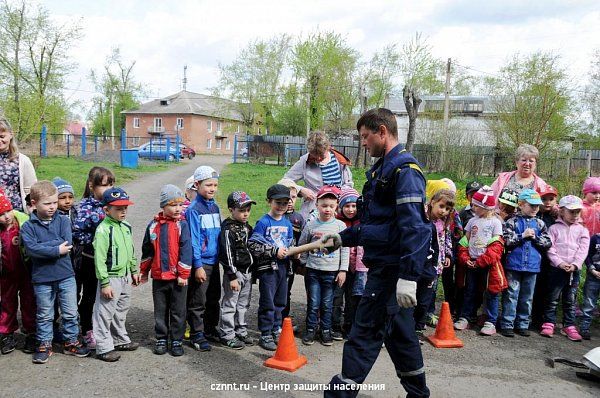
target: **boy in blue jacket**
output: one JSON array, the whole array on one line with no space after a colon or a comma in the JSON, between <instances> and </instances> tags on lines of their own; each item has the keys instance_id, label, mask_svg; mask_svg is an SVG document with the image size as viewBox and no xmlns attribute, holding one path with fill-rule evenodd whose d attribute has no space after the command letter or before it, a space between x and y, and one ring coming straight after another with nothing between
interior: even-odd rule
<instances>
[{"instance_id":1,"label":"boy in blue jacket","mask_svg":"<svg viewBox=\"0 0 600 398\"><path fill-rule=\"evenodd\" d=\"M547 228L542 220L535 217L542 203L540 196L535 190L525 189L519 195L519 209L517 215L505 221L503 232L507 252L504 266L509 288L503 292L502 309L502 316L500 322L501 334L506 337L514 337L515 333L526 337L530 335L529 326L534 291L537 275L540 271L542 257L547 249L552 245Z\"/></svg>"},{"instance_id":2,"label":"boy in blue jacket","mask_svg":"<svg viewBox=\"0 0 600 398\"><path fill-rule=\"evenodd\" d=\"M21 232L21 236L27 255L31 258L32 266L32 281L36 298L37 311L36 316L36 324L37 328L36 337L40 344L33 355L32 362L39 364L46 363L52 354L53 326L55 300L59 302L62 320L64 343L64 354L82 357L89 355L89 349L83 346L78 339L79 329L78 320L76 282L70 258L70 254L72 247L72 236L70 219L57 213L58 197L57 187L49 181L39 181L31 186L30 195L32 205L34 209L28 221L24 223Z\"/></svg>"},{"instance_id":3,"label":"boy in blue jacket","mask_svg":"<svg viewBox=\"0 0 600 398\"><path fill-rule=\"evenodd\" d=\"M185 215L190 231L192 246L192 273L189 279L187 298L187 320L190 327L190 343L193 348L200 351L210 351L211 347L206 338L205 332L209 325L208 319L217 320L210 327L215 328L219 318L220 279L218 264L218 249L221 219L219 207L214 200L218 187L218 173L212 168L208 166L199 166L194 173L194 178L197 196L187 209ZM215 288L213 294L206 294L211 287ZM212 295L212 303L207 299ZM214 304L216 296L216 309Z\"/></svg>"}]
</instances>

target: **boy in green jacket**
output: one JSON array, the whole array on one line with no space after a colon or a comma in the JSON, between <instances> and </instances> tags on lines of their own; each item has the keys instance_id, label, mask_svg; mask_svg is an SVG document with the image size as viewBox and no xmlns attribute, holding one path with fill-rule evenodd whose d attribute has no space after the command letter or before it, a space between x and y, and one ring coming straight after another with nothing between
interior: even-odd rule
<instances>
[{"instance_id":1,"label":"boy in green jacket","mask_svg":"<svg viewBox=\"0 0 600 398\"><path fill-rule=\"evenodd\" d=\"M95 254L95 269L100 288L97 291L93 314L93 331L96 341L96 358L108 362L115 362L121 357L117 351L132 351L140 347L138 343L131 342L126 330L125 324L126 316L130 306L131 288L129 281L130 273L135 287L139 284L139 276L132 237L131 226L125 220L128 206L133 204L125 191L117 187L106 189L103 195L103 203L106 217L97 228L93 243Z\"/></svg>"}]
</instances>

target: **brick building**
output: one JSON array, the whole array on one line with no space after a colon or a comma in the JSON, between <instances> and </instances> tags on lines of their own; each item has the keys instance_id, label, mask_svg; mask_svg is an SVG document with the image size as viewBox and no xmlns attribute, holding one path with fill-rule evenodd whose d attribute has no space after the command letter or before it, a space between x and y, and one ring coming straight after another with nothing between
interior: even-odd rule
<instances>
[{"instance_id":1,"label":"brick building","mask_svg":"<svg viewBox=\"0 0 600 398\"><path fill-rule=\"evenodd\" d=\"M233 101L183 90L173 95L158 99L143 104L137 109L120 112L126 115L126 129L128 137L139 137L143 140L152 137L157 138L167 136L174 137L178 132L183 143L191 147L198 153L221 154L233 154L234 135L244 133L243 119L238 110L240 104Z\"/></svg>"}]
</instances>

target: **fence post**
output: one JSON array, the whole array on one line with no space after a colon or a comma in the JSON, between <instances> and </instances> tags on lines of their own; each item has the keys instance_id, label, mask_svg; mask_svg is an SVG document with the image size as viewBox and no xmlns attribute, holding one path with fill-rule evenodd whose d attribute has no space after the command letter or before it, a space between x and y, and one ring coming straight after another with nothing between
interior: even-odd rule
<instances>
[{"instance_id":1,"label":"fence post","mask_svg":"<svg viewBox=\"0 0 600 398\"><path fill-rule=\"evenodd\" d=\"M94 153L97 153L98 149L98 136L95 135L94 138Z\"/></svg>"},{"instance_id":2,"label":"fence post","mask_svg":"<svg viewBox=\"0 0 600 398\"><path fill-rule=\"evenodd\" d=\"M163 160L168 161L170 156L171 141L170 137L167 137L166 140L166 148L165 159Z\"/></svg>"},{"instance_id":3,"label":"fence post","mask_svg":"<svg viewBox=\"0 0 600 398\"><path fill-rule=\"evenodd\" d=\"M121 149L127 149L127 143L126 130L127 129L123 128L121 130Z\"/></svg>"},{"instance_id":4,"label":"fence post","mask_svg":"<svg viewBox=\"0 0 600 398\"><path fill-rule=\"evenodd\" d=\"M45 124L42 127L40 138L40 156L45 158L46 156L47 158L47 128Z\"/></svg>"},{"instance_id":5,"label":"fence post","mask_svg":"<svg viewBox=\"0 0 600 398\"><path fill-rule=\"evenodd\" d=\"M238 136L236 133L234 136L233 154L233 163L236 163L237 159L238 140Z\"/></svg>"},{"instance_id":6,"label":"fence post","mask_svg":"<svg viewBox=\"0 0 600 398\"><path fill-rule=\"evenodd\" d=\"M82 127L81 138L81 155L82 157L86 155L87 138L86 135L86 128L84 127Z\"/></svg>"},{"instance_id":7,"label":"fence post","mask_svg":"<svg viewBox=\"0 0 600 398\"><path fill-rule=\"evenodd\" d=\"M181 154L180 142L181 143L179 132L177 132L176 137L176 162L180 162Z\"/></svg>"},{"instance_id":8,"label":"fence post","mask_svg":"<svg viewBox=\"0 0 600 398\"><path fill-rule=\"evenodd\" d=\"M70 156L70 138L71 134L69 132L66 136L67 140L67 158L71 157Z\"/></svg>"},{"instance_id":9,"label":"fence post","mask_svg":"<svg viewBox=\"0 0 600 398\"><path fill-rule=\"evenodd\" d=\"M592 175L591 165L592 163L592 151L588 149L587 151L586 149L586 159L587 175L588 177Z\"/></svg>"}]
</instances>

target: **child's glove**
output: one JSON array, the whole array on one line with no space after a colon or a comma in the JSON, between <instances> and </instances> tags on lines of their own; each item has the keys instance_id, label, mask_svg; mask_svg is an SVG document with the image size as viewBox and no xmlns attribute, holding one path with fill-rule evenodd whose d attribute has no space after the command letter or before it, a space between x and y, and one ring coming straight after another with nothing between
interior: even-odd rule
<instances>
[{"instance_id":1,"label":"child's glove","mask_svg":"<svg viewBox=\"0 0 600 398\"><path fill-rule=\"evenodd\" d=\"M399 278L397 282L396 291L396 295L397 301L400 307L405 308L409 308L417 306L416 294L417 286L416 282L403 279Z\"/></svg>"}]
</instances>

